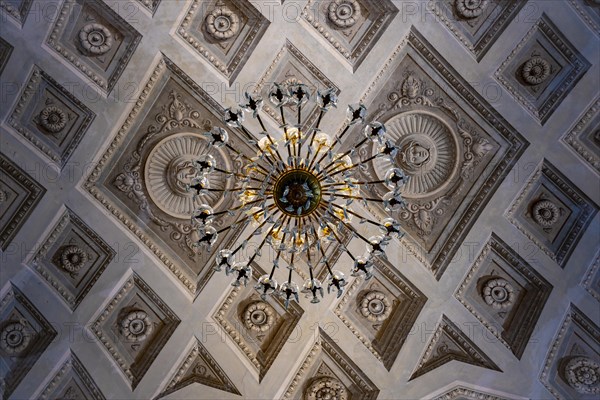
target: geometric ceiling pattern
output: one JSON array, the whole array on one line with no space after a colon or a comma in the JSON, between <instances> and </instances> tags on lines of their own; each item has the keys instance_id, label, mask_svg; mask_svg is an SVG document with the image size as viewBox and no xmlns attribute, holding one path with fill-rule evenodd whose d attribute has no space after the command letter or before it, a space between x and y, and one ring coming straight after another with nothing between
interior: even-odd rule
<instances>
[{"instance_id":1,"label":"geometric ceiling pattern","mask_svg":"<svg viewBox=\"0 0 600 400\"><path fill-rule=\"evenodd\" d=\"M4 399L40 398L133 399L163 398L410 399L596 399L600 393L600 216L600 142L599 83L600 6L592 0L556 2L442 0L438 1L310 0L255 1L211 0L63 0L57 3L22 0L1 1L0 60L0 396ZM287 309L279 298L262 299L252 286L231 288L230 281L213 270L216 251L251 233L226 212L212 223L225 231L211 251L198 251L189 215L197 204L186 191L192 160L208 151L226 171L238 168L255 153L242 131L228 127L230 148L209 147L204 132L222 123L223 110L242 102L244 91L265 96L272 81L307 84L311 95L330 86L340 99L319 128L332 135L344 129L345 104L361 102L367 107L367 120L380 120L399 149L395 160L410 178L402 193L407 203L393 213L406 235L389 243L385 259L376 259L371 280L350 277L352 261L344 249L360 255L365 246L349 232L341 231L343 243L324 246L325 259L348 276L347 289L339 299L329 294L317 306L304 297ZM373 156L375 145L349 153L365 181L381 181L390 162ZM217 172L210 175L212 189L225 190L241 186L243 177ZM233 198L215 190L206 201L218 211L235 207ZM362 139L361 127L352 127L342 139L341 151L351 151ZM267 100L262 118L268 131L276 131L282 120ZM357 212L379 221L386 217L382 207L356 204ZM269 269L269 254L254 259L254 279ZM307 103L304 130L315 125L320 111ZM387 188L378 182L367 188L371 197L382 198ZM259 132L262 127L248 117L248 131ZM368 224L356 224L359 234L368 233ZM315 275L324 280L325 269L319 265ZM274 278L283 282L286 272L277 270Z\"/></svg>"}]
</instances>

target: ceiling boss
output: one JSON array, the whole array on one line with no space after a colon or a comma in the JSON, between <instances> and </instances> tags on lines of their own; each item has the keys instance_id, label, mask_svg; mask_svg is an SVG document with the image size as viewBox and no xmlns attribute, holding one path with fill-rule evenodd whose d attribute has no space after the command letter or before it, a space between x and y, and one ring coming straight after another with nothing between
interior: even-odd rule
<instances>
[{"instance_id":1,"label":"ceiling boss","mask_svg":"<svg viewBox=\"0 0 600 400\"><path fill-rule=\"evenodd\" d=\"M197 245L210 250L221 233L236 226L251 224L254 230L234 248L218 250L214 269L236 277L233 286L246 285L252 277L252 262L261 255L263 246L268 245L275 251L270 273L259 277L255 286L264 300L268 294L282 296L287 309L290 301L299 301L299 291L311 299L312 304L319 302L324 292L322 284L314 275L315 258L319 255L328 272L326 283L327 292L336 291L338 298L343 292L346 281L345 274L332 268L323 248L323 242L336 241L353 261L352 276L364 275L366 280L372 277L373 257L385 257L384 248L392 237L401 235L400 225L391 217L379 222L363 216L351 209L353 201L362 202L365 206L370 202L382 203L387 211L398 210L404 203L399 191L408 179L401 169L394 165L401 149L385 138L386 127L376 120L365 124L366 109L362 104L348 105L345 127L339 136L331 137L319 129L322 118L331 108L337 106L337 97L333 89L317 92L316 99L320 112L316 125L307 132L302 131L302 108L310 99L308 86L301 84L274 84L269 93L269 101L280 110L282 135L279 139L268 132L259 114L264 102L261 97L245 93L245 101L237 108L225 109L223 120L228 126L241 129L249 143L256 148L257 156L250 158L241 154L228 144L228 132L219 126L206 133L210 146L221 147L225 146L239 155L245 163L241 173L220 169L212 155L203 155L194 161L195 175L186 187L202 200L211 190L208 175L215 170L240 178L241 186L226 190L235 194L239 204L228 210L214 210L207 204L200 205L191 216L192 224L198 231L199 239ZM386 173L384 181L360 181L354 177L354 171L375 157L386 157L394 166ZM364 123L364 137L357 145L342 153L335 152L350 127ZM354 254L343 244L340 235L343 230L366 242L365 254ZM375 143L379 150L371 157L353 164L351 157L358 148L369 143ZM301 256L306 262L309 274L301 289L291 278ZM244 110L256 118L262 129L259 141L244 127ZM210 223L215 217L224 214L237 215L237 220L231 225L218 230ZM368 197L369 188L374 184L384 184L391 190L381 198ZM240 260L239 252L255 237L259 244L248 259ZM353 220L372 225L376 234L367 237L360 233L353 224ZM285 264L289 271L287 281L280 284L273 278L275 270ZM296 113L296 124L287 124L284 109L291 107Z\"/></svg>"}]
</instances>

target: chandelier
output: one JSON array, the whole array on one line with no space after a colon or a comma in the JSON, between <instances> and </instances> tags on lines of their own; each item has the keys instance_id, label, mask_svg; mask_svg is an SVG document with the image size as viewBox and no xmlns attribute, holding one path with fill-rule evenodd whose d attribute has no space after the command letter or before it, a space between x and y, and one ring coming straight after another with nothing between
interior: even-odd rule
<instances>
[{"instance_id":1,"label":"chandelier","mask_svg":"<svg viewBox=\"0 0 600 400\"><path fill-rule=\"evenodd\" d=\"M380 121L365 122L366 108L361 104L348 105L345 126L340 134L333 137L321 131L319 127L323 116L333 107L337 107L337 97L333 88L317 92L316 101L320 112L315 126L307 132L302 131L302 109L310 99L309 88L304 84L275 84L269 90L268 99L279 112L282 122L280 135L274 136L267 130L259 113L265 101L259 96L246 93L239 108L229 108L224 111L223 121L227 126L241 130L249 144L256 149L256 157L247 157L228 143L228 132L219 126L205 133L210 146L228 148L244 161L244 165L239 171L231 171L220 168L211 154L201 155L194 163L196 174L187 186L201 205L192 212L191 220L199 238L195 245L210 252L220 233L237 226L252 226L252 232L232 249L221 249L217 251L214 269L234 276L233 286L246 285L253 275L252 262L261 255L266 244L275 252L270 273L258 277L255 288L264 300L269 295L281 296L287 309L291 300L299 303L299 292L311 298L311 303L318 303L324 294L323 284L315 277L315 259L320 255L320 261L327 269L326 287L328 293L335 292L341 297L347 281L344 273L332 268L323 248L326 242L337 242L353 261L351 276L363 275L367 280L372 277L373 257L385 257L384 249L391 239L402 235L399 223L391 217L380 222L359 214L350 207L354 201L364 204L381 203L386 211L399 210L404 204L400 191L408 178L395 163L399 149L385 137L386 128ZM365 168L365 164L376 157L387 158L394 166L387 171L383 180L361 181L354 176L357 170ZM238 204L233 208L216 211L203 202L203 197L215 190L227 192L235 197ZM349 150L342 153L336 151L342 139L353 125L363 125L364 138ZM214 171L225 173L228 179L236 177L242 186L227 189L210 189L208 175ZM365 254L355 255L342 243L341 232L347 232L365 242ZM352 157L361 146L374 142L376 149L373 156L353 164ZM308 273L301 289L292 279L301 256L308 267ZM251 113L262 128L258 140L244 127L245 113ZM212 225L213 218L226 213L237 218L234 223L218 230ZM383 184L390 189L382 198L367 197L373 184ZM240 252L255 237L259 245L248 259L240 260ZM285 263L288 271L288 280L280 284L274 278L274 272ZM354 223L357 219L359 224L369 223L376 233L368 237L360 233ZM296 125L286 122L286 113L295 111Z\"/></svg>"}]
</instances>

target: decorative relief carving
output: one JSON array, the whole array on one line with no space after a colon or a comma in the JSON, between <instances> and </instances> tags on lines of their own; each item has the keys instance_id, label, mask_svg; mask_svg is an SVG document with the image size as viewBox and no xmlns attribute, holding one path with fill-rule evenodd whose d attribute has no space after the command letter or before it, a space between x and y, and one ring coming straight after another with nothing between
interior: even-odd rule
<instances>
[{"instance_id":1,"label":"decorative relief carving","mask_svg":"<svg viewBox=\"0 0 600 400\"><path fill-rule=\"evenodd\" d=\"M8 399L29 371L56 336L57 332L23 294L19 289L9 282L2 291L2 296L0 302L0 357L2 361L2 368L0 372L0 389L3 399Z\"/></svg>"},{"instance_id":2,"label":"decorative relief carving","mask_svg":"<svg viewBox=\"0 0 600 400\"><path fill-rule=\"evenodd\" d=\"M178 391L191 384L196 383L208 386L241 396L241 394L230 379L216 361L198 339L194 338L192 347L181 362L175 373L160 396L163 397Z\"/></svg>"},{"instance_id":3,"label":"decorative relief carving","mask_svg":"<svg viewBox=\"0 0 600 400\"><path fill-rule=\"evenodd\" d=\"M480 388L470 387L465 384L459 384L440 395L432 396L427 396L428 399L435 400L511 400L518 399L518 396L509 394L498 395L484 392L482 392Z\"/></svg>"},{"instance_id":4,"label":"decorative relief carving","mask_svg":"<svg viewBox=\"0 0 600 400\"><path fill-rule=\"evenodd\" d=\"M177 29L177 34L191 50L210 63L231 85L265 32L270 23L249 1L215 0L204 2L197 0L193 0L181 24Z\"/></svg>"},{"instance_id":5,"label":"decorative relief carving","mask_svg":"<svg viewBox=\"0 0 600 400\"><path fill-rule=\"evenodd\" d=\"M16 2L9 0L0 0L0 8L4 12L11 17L11 21L15 22L21 29L24 24L32 4L34 0L20 0Z\"/></svg>"},{"instance_id":6,"label":"decorative relief carving","mask_svg":"<svg viewBox=\"0 0 600 400\"><path fill-rule=\"evenodd\" d=\"M140 3L141 3L144 8L153 16L157 9L161 1L162 0L136 0Z\"/></svg>"},{"instance_id":7,"label":"decorative relief carving","mask_svg":"<svg viewBox=\"0 0 600 400\"><path fill-rule=\"evenodd\" d=\"M543 125L591 65L560 32L544 13L502 64L495 73L495 77L504 87L539 123Z\"/></svg>"},{"instance_id":8,"label":"decorative relief carving","mask_svg":"<svg viewBox=\"0 0 600 400\"><path fill-rule=\"evenodd\" d=\"M70 64L101 89L104 94L108 95L112 90L131 57L141 39L141 35L126 21L102 1L94 0L68 0L64 1L49 35L46 40L46 44L65 62Z\"/></svg>"},{"instance_id":9,"label":"decorative relief carving","mask_svg":"<svg viewBox=\"0 0 600 400\"><path fill-rule=\"evenodd\" d=\"M600 98L596 98L582 116L566 134L560 140L572 148L596 173L600 175Z\"/></svg>"},{"instance_id":10,"label":"decorative relief carving","mask_svg":"<svg viewBox=\"0 0 600 400\"><path fill-rule=\"evenodd\" d=\"M488 5L488 0L454 0L455 8L460 17L468 19L476 18L482 15L482 14Z\"/></svg>"},{"instance_id":11,"label":"decorative relief carving","mask_svg":"<svg viewBox=\"0 0 600 400\"><path fill-rule=\"evenodd\" d=\"M118 365L121 371L134 390L180 322L180 320L158 296L137 274L133 273L109 302L91 325L91 330L108 353Z\"/></svg>"},{"instance_id":12,"label":"decorative relief carving","mask_svg":"<svg viewBox=\"0 0 600 400\"><path fill-rule=\"evenodd\" d=\"M377 398L379 390L366 375L340 348L323 330L319 328L319 334L316 341L293 378L283 395L283 399L305 399L310 400L323 399L356 399L373 400Z\"/></svg>"},{"instance_id":13,"label":"decorative relief carving","mask_svg":"<svg viewBox=\"0 0 600 400\"><path fill-rule=\"evenodd\" d=\"M436 19L441 21L472 54L478 62L482 59L510 23L518 14L527 0L505 1L473 0L433 0L428 2L428 11L432 10Z\"/></svg>"},{"instance_id":14,"label":"decorative relief carving","mask_svg":"<svg viewBox=\"0 0 600 400\"><path fill-rule=\"evenodd\" d=\"M354 280L334 310L334 312L350 330L389 371L392 367L419 314L428 299L391 265L384 261L375 258L374 265L376 271L373 278L368 281Z\"/></svg>"},{"instance_id":15,"label":"decorative relief carving","mask_svg":"<svg viewBox=\"0 0 600 400\"><path fill-rule=\"evenodd\" d=\"M522 258L505 243L492 233L454 296L520 360L544 306L553 286L540 275Z\"/></svg>"},{"instance_id":16,"label":"decorative relief carving","mask_svg":"<svg viewBox=\"0 0 600 400\"><path fill-rule=\"evenodd\" d=\"M540 378L544 385L556 399L561 400L574 399L574 398L586 400L596 399L600 393L600 328L572 304L571 304L563 321L555 336L547 356Z\"/></svg>"},{"instance_id":17,"label":"decorative relief carving","mask_svg":"<svg viewBox=\"0 0 600 400\"><path fill-rule=\"evenodd\" d=\"M106 268L115 255L115 251L87 225L70 210L66 209L34 257L30 264L61 296L72 310L76 309Z\"/></svg>"},{"instance_id":18,"label":"decorative relief carving","mask_svg":"<svg viewBox=\"0 0 600 400\"><path fill-rule=\"evenodd\" d=\"M600 6L596 0L567 0L577 12L581 18L597 36L600 36L600 13L597 11Z\"/></svg>"},{"instance_id":19,"label":"decorative relief carving","mask_svg":"<svg viewBox=\"0 0 600 400\"><path fill-rule=\"evenodd\" d=\"M9 125L28 140L45 155L62 167L64 166L96 116L94 113L51 77L34 64L28 83L24 87L18 102L8 119Z\"/></svg>"},{"instance_id":20,"label":"decorative relief carving","mask_svg":"<svg viewBox=\"0 0 600 400\"><path fill-rule=\"evenodd\" d=\"M58 371L46 385L39 397L40 400L59 399L74 399L105 400L105 398L88 372L80 361L72 351L68 351L64 361Z\"/></svg>"},{"instance_id":21,"label":"decorative relief carving","mask_svg":"<svg viewBox=\"0 0 600 400\"><path fill-rule=\"evenodd\" d=\"M332 53L346 62L353 73L357 69L393 19L398 10L391 1L353 0L331 0L325 1L309 0L302 11L302 19L313 33L323 42L327 43Z\"/></svg>"},{"instance_id":22,"label":"decorative relief carving","mask_svg":"<svg viewBox=\"0 0 600 400\"><path fill-rule=\"evenodd\" d=\"M403 223L403 229L407 234L402 239L409 251L439 279L486 201L526 146L526 141L438 55L413 27L406 38L397 48L360 99L371 111L367 119L385 121L388 135L399 149L397 160L410 178L401 192L406 204L395 214ZM382 180L391 163L381 157L374 157L360 172L365 180ZM353 161L359 163L374 156L378 150L374 144L370 151L361 149L355 153ZM384 184L377 184L370 190L380 198L389 190ZM344 142L344 150L350 150L359 139ZM383 215L384 210L371 207L373 213ZM354 129L351 135L360 136ZM493 172L482 173L491 167Z\"/></svg>"},{"instance_id":23,"label":"decorative relief carving","mask_svg":"<svg viewBox=\"0 0 600 400\"><path fill-rule=\"evenodd\" d=\"M113 35L107 27L99 23L90 23L85 25L80 29L78 37L80 44L84 50L86 52L94 56L102 55L108 52L112 47L114 43Z\"/></svg>"},{"instance_id":24,"label":"decorative relief carving","mask_svg":"<svg viewBox=\"0 0 600 400\"><path fill-rule=\"evenodd\" d=\"M204 201L227 210L234 201L232 196L224 197L222 192L212 192L208 195L200 195L195 199L187 193L182 193L181 186L186 180L186 162L203 149L205 138L203 134L215 126L225 126L221 121L223 108L167 58L163 56L158 62L132 110L105 153L84 184L85 188L119 220L139 238L192 294L197 294L213 273L209 265L214 253L200 252L194 244L198 239L185 208ZM250 157L254 154L248 143L239 139L241 132L228 128L230 148L213 149L209 152L225 170L238 171L242 165L241 155ZM167 174L159 160L161 154L165 155L178 143L187 143L186 158L180 159L176 156L169 156L171 167L180 169L179 179L172 179L173 175ZM221 189L239 184L237 177L216 172L210 175L212 188ZM240 234L241 230L232 229L220 236L213 248L225 247ZM220 228L234 222L234 217L226 214L215 219L214 224ZM173 206L161 202L159 194L166 193L179 200ZM149 161L150 153L158 157ZM140 213L144 216L142 221L139 217Z\"/></svg>"},{"instance_id":25,"label":"decorative relief carving","mask_svg":"<svg viewBox=\"0 0 600 400\"><path fill-rule=\"evenodd\" d=\"M550 257L563 268L579 239L597 212L597 206L552 165L547 160L543 160L509 209L506 214L508 220L512 223Z\"/></svg>"},{"instance_id":26,"label":"decorative relief carving","mask_svg":"<svg viewBox=\"0 0 600 400\"><path fill-rule=\"evenodd\" d=\"M3 38L0 37L0 75L1 75L4 69L4 68L8 62L13 50L13 46Z\"/></svg>"},{"instance_id":27,"label":"decorative relief carving","mask_svg":"<svg viewBox=\"0 0 600 400\"><path fill-rule=\"evenodd\" d=\"M468 336L464 333L443 314L442 317L419 362L409 380L409 381L419 377L453 360L496 371L502 372L498 366L482 351L470 340Z\"/></svg>"},{"instance_id":28,"label":"decorative relief carving","mask_svg":"<svg viewBox=\"0 0 600 400\"><path fill-rule=\"evenodd\" d=\"M600 302L600 252L598 252L595 257L584 277L582 284L585 289L598 301Z\"/></svg>"},{"instance_id":29,"label":"decorative relief carving","mask_svg":"<svg viewBox=\"0 0 600 400\"><path fill-rule=\"evenodd\" d=\"M291 303L288 309L284 308L283 300L278 297L271 297L266 301L261 300L252 287L248 284L248 287L238 286L232 288L213 316L215 320L249 360L258 374L258 382L262 381L278 355L286 341L297 326L298 322L304 311L296 302ZM260 266L255 264L252 268L257 276L265 275Z\"/></svg>"},{"instance_id":30,"label":"decorative relief carving","mask_svg":"<svg viewBox=\"0 0 600 400\"><path fill-rule=\"evenodd\" d=\"M4 154L0 153L0 190L3 200L1 203L6 203L0 216L0 250L5 251L13 238L46 192L45 188L36 182L8 158Z\"/></svg>"}]
</instances>

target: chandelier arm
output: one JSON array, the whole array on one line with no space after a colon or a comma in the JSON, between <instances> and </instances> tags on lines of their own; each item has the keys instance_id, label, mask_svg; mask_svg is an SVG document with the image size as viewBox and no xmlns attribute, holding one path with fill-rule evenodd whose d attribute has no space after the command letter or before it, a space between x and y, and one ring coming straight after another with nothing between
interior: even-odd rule
<instances>
[{"instance_id":1,"label":"chandelier arm","mask_svg":"<svg viewBox=\"0 0 600 400\"><path fill-rule=\"evenodd\" d=\"M336 136L333 142L328 146L330 150L334 150L333 149L335 146L342 138L347 132L349 130L350 126L349 124L346 124L346 126L338 138L338 136ZM317 163L320 163L325 157L327 153L327 152L321 156Z\"/></svg>"},{"instance_id":2,"label":"chandelier arm","mask_svg":"<svg viewBox=\"0 0 600 400\"><path fill-rule=\"evenodd\" d=\"M345 245L343 245L343 248L353 261L357 260L356 259L356 257L347 249ZM343 243L341 239L333 229L331 231L334 236L339 243L341 244ZM321 203L320 207L322 207L330 214L331 214Z\"/></svg>"},{"instance_id":3,"label":"chandelier arm","mask_svg":"<svg viewBox=\"0 0 600 400\"><path fill-rule=\"evenodd\" d=\"M323 194L327 194L332 195L335 197L340 197L344 198L353 199L363 200L377 202L384 203L383 199L371 198L366 198L358 196L345 195L341 194L337 194L333 192L328 191L324 191Z\"/></svg>"},{"instance_id":4,"label":"chandelier arm","mask_svg":"<svg viewBox=\"0 0 600 400\"><path fill-rule=\"evenodd\" d=\"M273 224L267 233L264 237L260 244L251 257L248 262L248 264L250 264L258 254L260 250L264 245L268 237L271 233L273 230L275 226L275 224Z\"/></svg>"},{"instance_id":5,"label":"chandelier arm","mask_svg":"<svg viewBox=\"0 0 600 400\"><path fill-rule=\"evenodd\" d=\"M360 238L367 243L370 243L367 238L366 238L361 234L353 227L344 221L328 209L326 209L327 213L342 223L345 227L353 232ZM325 201L326 203L330 204L332 204L327 201Z\"/></svg>"},{"instance_id":6,"label":"chandelier arm","mask_svg":"<svg viewBox=\"0 0 600 400\"><path fill-rule=\"evenodd\" d=\"M355 168L359 166L368 162L378 156L377 154L376 154L364 160L361 160L361 162L356 164L352 164L349 166L340 170L334 172L329 175L331 177L332 177L338 174Z\"/></svg>"},{"instance_id":7,"label":"chandelier arm","mask_svg":"<svg viewBox=\"0 0 600 400\"><path fill-rule=\"evenodd\" d=\"M363 138L358 144L354 146L350 149L343 153L342 155L338 156L323 168L322 168L320 173L318 174L325 173L329 173L332 166L335 167L335 163L336 161L341 159L351 153L352 151L357 149L361 147L364 143L368 141L368 138Z\"/></svg>"},{"instance_id":8,"label":"chandelier arm","mask_svg":"<svg viewBox=\"0 0 600 400\"><path fill-rule=\"evenodd\" d=\"M248 220L249 218L254 216L265 211L261 209L251 214L249 214L242 218L225 227L218 231L217 232L217 233L221 233L243 222ZM272 204L268 206L267 211L269 211L276 207L275 204Z\"/></svg>"},{"instance_id":9,"label":"chandelier arm","mask_svg":"<svg viewBox=\"0 0 600 400\"><path fill-rule=\"evenodd\" d=\"M234 250L233 249L232 255L233 255L242 248L243 245L255 235L256 232L260 229L267 223L268 219L265 218L265 219L244 241L242 241L240 245ZM276 212L272 214L275 215L279 213L279 210L276 210Z\"/></svg>"},{"instance_id":10,"label":"chandelier arm","mask_svg":"<svg viewBox=\"0 0 600 400\"><path fill-rule=\"evenodd\" d=\"M323 246L318 246L323 259L324 263L325 264L329 274L332 275L333 275L333 273L328 261L327 260L325 253L322 247Z\"/></svg>"},{"instance_id":11,"label":"chandelier arm","mask_svg":"<svg viewBox=\"0 0 600 400\"><path fill-rule=\"evenodd\" d=\"M367 185L381 183L385 183L385 180L379 180L375 181L366 181L350 182L354 185ZM322 189L325 188L342 185L347 185L347 183L345 182L338 182L334 183L328 184L321 186Z\"/></svg>"},{"instance_id":12,"label":"chandelier arm","mask_svg":"<svg viewBox=\"0 0 600 400\"><path fill-rule=\"evenodd\" d=\"M260 199L245 203L244 203L231 209L226 210L218 212L213 214L213 218L215 216L224 214L229 212L232 211L238 210L246 206L246 205L253 204L258 202L263 201L263 199Z\"/></svg>"},{"instance_id":13,"label":"chandelier arm","mask_svg":"<svg viewBox=\"0 0 600 400\"><path fill-rule=\"evenodd\" d=\"M247 156L231 146L230 144L226 144L226 147L240 156L244 158L251 163L254 163L254 161ZM268 175L268 171L266 170L261 166L257 164L257 168L258 167L262 169L262 171L257 171L264 175Z\"/></svg>"},{"instance_id":14,"label":"chandelier arm","mask_svg":"<svg viewBox=\"0 0 600 400\"><path fill-rule=\"evenodd\" d=\"M217 167L215 167L214 170L226 174L234 175L234 176L242 178L248 178L248 179L262 183L265 181L263 180L261 180L254 177L248 176L238 173L233 172L226 170L221 169ZM268 176L268 174L265 174L265 176Z\"/></svg>"},{"instance_id":15,"label":"chandelier arm","mask_svg":"<svg viewBox=\"0 0 600 400\"><path fill-rule=\"evenodd\" d=\"M328 202L329 201L323 200L335 207L339 209L344 210L349 213L378 227L385 227L384 225L375 221L360 215L359 214L348 209L345 209L337 204Z\"/></svg>"},{"instance_id":16,"label":"chandelier arm","mask_svg":"<svg viewBox=\"0 0 600 400\"><path fill-rule=\"evenodd\" d=\"M261 149L256 140L245 127L244 125L240 125L241 129L245 134L249 140L254 142L254 146L257 148L260 153L264 154L264 151ZM267 158L263 158L261 159L265 160L272 166L270 167L276 168L272 161ZM267 172L269 171L265 170L263 171ZM256 165L259 166L259 164Z\"/></svg>"}]
</instances>

